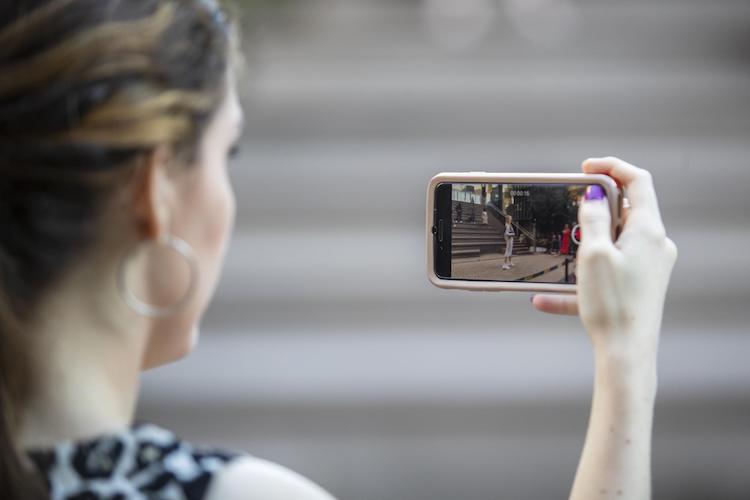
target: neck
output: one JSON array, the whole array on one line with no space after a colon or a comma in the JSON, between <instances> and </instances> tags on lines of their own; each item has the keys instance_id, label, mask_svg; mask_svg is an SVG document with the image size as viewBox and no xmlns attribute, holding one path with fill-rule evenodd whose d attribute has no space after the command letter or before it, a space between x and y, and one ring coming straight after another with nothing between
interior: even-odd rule
<instances>
[{"instance_id":1,"label":"neck","mask_svg":"<svg viewBox=\"0 0 750 500\"><path fill-rule=\"evenodd\" d=\"M43 321L29 332L32 339L34 391L24 409L19 439L20 448L46 447L66 439L82 439L127 428L131 424L137 398L145 335L147 324L121 320L119 327L107 319L105 294L93 294L87 299L73 293L59 293L55 296L64 298L44 307ZM110 311L116 308L109 304Z\"/></svg>"}]
</instances>

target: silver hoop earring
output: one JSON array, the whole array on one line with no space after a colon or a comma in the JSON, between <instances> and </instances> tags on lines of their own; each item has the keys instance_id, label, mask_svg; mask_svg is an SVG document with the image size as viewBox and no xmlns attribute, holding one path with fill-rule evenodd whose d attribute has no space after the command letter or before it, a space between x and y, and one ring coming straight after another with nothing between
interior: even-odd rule
<instances>
[{"instance_id":1,"label":"silver hoop earring","mask_svg":"<svg viewBox=\"0 0 750 500\"><path fill-rule=\"evenodd\" d=\"M145 240L125 256L118 267L117 276L117 287L123 301L138 314L148 317L161 318L172 316L190 302L194 295L197 287L199 269L195 254L191 246L183 240L173 236L169 235L157 240ZM163 245L172 250L185 259L188 265L190 274L188 289L179 300L169 306L159 306L147 303L139 299L128 286L126 273L128 265L143 248L151 245Z\"/></svg>"}]
</instances>

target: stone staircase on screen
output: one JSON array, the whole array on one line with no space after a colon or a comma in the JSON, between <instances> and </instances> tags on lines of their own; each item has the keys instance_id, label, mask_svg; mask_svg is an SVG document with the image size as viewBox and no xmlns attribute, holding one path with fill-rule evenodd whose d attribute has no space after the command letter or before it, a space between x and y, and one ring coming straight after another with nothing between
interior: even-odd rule
<instances>
[{"instance_id":1,"label":"stone staircase on screen","mask_svg":"<svg viewBox=\"0 0 750 500\"><path fill-rule=\"evenodd\" d=\"M505 243L502 230L483 222L481 205L467 202L454 202L452 213L453 224L452 231L452 248L451 253L453 259L467 259L494 254L501 258L505 251ZM528 238L522 235L517 235L514 242L513 255L530 253ZM460 216L456 209L459 204L461 208Z\"/></svg>"},{"instance_id":2,"label":"stone staircase on screen","mask_svg":"<svg viewBox=\"0 0 750 500\"><path fill-rule=\"evenodd\" d=\"M496 229L489 225L480 223L476 224L454 222L452 230L452 256L454 259L475 258L491 254L497 254L499 258L505 251L505 242L503 237ZM513 250L514 255L529 253L529 243L527 238L523 237L516 237Z\"/></svg>"}]
</instances>

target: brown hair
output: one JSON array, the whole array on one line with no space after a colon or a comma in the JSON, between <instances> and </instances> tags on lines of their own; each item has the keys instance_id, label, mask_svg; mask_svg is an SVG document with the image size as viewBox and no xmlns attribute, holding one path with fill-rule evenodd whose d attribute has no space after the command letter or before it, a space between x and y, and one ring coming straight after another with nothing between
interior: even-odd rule
<instances>
[{"instance_id":1,"label":"brown hair","mask_svg":"<svg viewBox=\"0 0 750 500\"><path fill-rule=\"evenodd\" d=\"M225 93L231 36L229 23L213 0L3 0L0 10L0 490L5 498L30 498L45 495L41 481L24 468L15 439L21 412L33 386L28 343L23 330L40 300L81 252L94 244L101 209L143 156L166 144L178 155L191 160L201 136Z\"/></svg>"}]
</instances>

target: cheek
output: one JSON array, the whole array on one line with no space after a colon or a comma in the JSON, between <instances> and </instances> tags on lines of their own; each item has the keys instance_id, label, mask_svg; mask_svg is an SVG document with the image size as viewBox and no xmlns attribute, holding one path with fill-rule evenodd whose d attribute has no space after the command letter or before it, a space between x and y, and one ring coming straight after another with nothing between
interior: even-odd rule
<instances>
[{"instance_id":1,"label":"cheek","mask_svg":"<svg viewBox=\"0 0 750 500\"><path fill-rule=\"evenodd\" d=\"M184 201L179 208L172 223L171 231L177 236L187 241L195 251L199 270L198 287L193 302L180 313L172 317L155 321L144 361L144 368L154 367L180 359L188 354L196 343L197 326L213 295L219 276L234 220L235 208L235 199L225 171L211 171L206 164L197 168L207 170L193 172L190 181L185 183L180 195Z\"/></svg>"},{"instance_id":2,"label":"cheek","mask_svg":"<svg viewBox=\"0 0 750 500\"><path fill-rule=\"evenodd\" d=\"M199 189L200 193L196 193L196 202L193 206L193 216L192 220L194 236L193 241L196 246L196 251L199 257L202 271L206 273L210 282L205 284L212 288L222 264L234 221L236 206L234 195L225 171L209 176L204 176Z\"/></svg>"},{"instance_id":3,"label":"cheek","mask_svg":"<svg viewBox=\"0 0 750 500\"><path fill-rule=\"evenodd\" d=\"M213 163L208 163L196 166L189 179L182 187L179 194L180 198L172 229L176 235L186 240L193 248L197 257L200 274L199 279L199 288L193 313L197 322L210 300L218 280L232 228L235 214L235 200L228 178L224 161Z\"/></svg>"}]
</instances>

